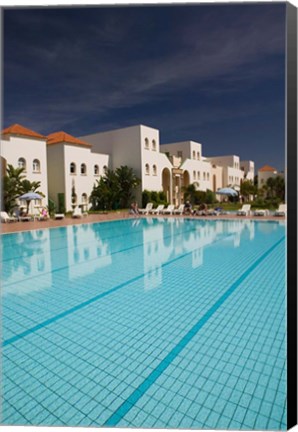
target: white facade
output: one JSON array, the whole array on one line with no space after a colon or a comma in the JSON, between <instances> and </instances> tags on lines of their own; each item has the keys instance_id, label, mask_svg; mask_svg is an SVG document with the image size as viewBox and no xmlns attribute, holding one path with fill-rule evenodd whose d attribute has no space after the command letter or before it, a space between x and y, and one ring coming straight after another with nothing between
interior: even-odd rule
<instances>
[{"instance_id":1,"label":"white facade","mask_svg":"<svg viewBox=\"0 0 298 432\"><path fill-rule=\"evenodd\" d=\"M240 160L238 156L234 155L228 156L221 156L211 157L205 158L213 164L218 165L222 167L223 181L222 179L223 187L229 186L233 187L237 190L240 190L240 185L244 178L244 171L240 167Z\"/></svg>"},{"instance_id":2,"label":"white facade","mask_svg":"<svg viewBox=\"0 0 298 432\"><path fill-rule=\"evenodd\" d=\"M183 142L163 144L161 147L162 151L172 156L180 158L181 164L179 168L183 170L183 172L187 172L187 176L184 176L184 183L188 183L192 183L196 184L198 190L206 191L207 189L212 190L211 168L211 164L205 160L202 156L202 145L193 141L183 141ZM189 181L187 182L185 178L189 175Z\"/></svg>"},{"instance_id":3,"label":"white facade","mask_svg":"<svg viewBox=\"0 0 298 432\"><path fill-rule=\"evenodd\" d=\"M132 168L136 175L141 181L137 194L137 201L141 204L141 191L147 190L159 192L164 191L167 201L177 206L183 202L183 188L191 184L195 184L197 189L203 191L210 190L216 193L217 189L227 186L231 186L239 189L241 182L244 178L254 180L254 163L250 161L240 161L239 156L204 157L202 153L202 144L192 141L185 141L160 145L159 130L143 125L135 126L82 136L78 139L63 132L58 132L42 138L17 136L6 133L1 141L1 154L7 162L15 167L19 166L21 160L25 161L26 167L26 177L31 181L41 181L40 191L44 193L45 197L43 204L47 205L49 197L55 202L58 212L59 194L64 194L64 202L66 211L72 211L77 205L86 210L90 207L89 198L95 183L105 172L106 168L114 169L126 165Z\"/></svg>"},{"instance_id":4,"label":"white facade","mask_svg":"<svg viewBox=\"0 0 298 432\"><path fill-rule=\"evenodd\" d=\"M163 173L165 169L171 171L172 165L166 155L160 152L159 131L156 129L141 125L131 127L93 134L80 137L80 139L92 144L93 152L109 152L111 168L114 169L122 165L126 165L132 168L137 176L141 181L138 196L140 202L140 192L146 189L153 191L163 191ZM170 201L170 194L168 198Z\"/></svg>"},{"instance_id":5,"label":"white facade","mask_svg":"<svg viewBox=\"0 0 298 432\"><path fill-rule=\"evenodd\" d=\"M240 162L241 170L245 171L244 172L244 178L247 180L254 181L255 171L254 162L252 161L243 161L241 160Z\"/></svg>"},{"instance_id":6,"label":"white facade","mask_svg":"<svg viewBox=\"0 0 298 432\"><path fill-rule=\"evenodd\" d=\"M41 206L39 205L47 206L48 202L48 183L47 166L46 143L46 138L36 138L28 136L21 136L13 134L5 134L1 139L1 155L6 161L6 165L11 164L14 168L21 167L25 168L24 174L25 178L31 182L40 182L40 186L37 190L45 196L40 203L40 201L32 201L30 204L29 210L32 214L34 206ZM26 206L26 202L20 202L20 204Z\"/></svg>"},{"instance_id":7,"label":"white facade","mask_svg":"<svg viewBox=\"0 0 298 432\"><path fill-rule=\"evenodd\" d=\"M89 197L95 183L104 173L105 167L109 167L109 155L96 153L93 153L90 148L71 143L63 142L52 144L47 146L47 153L49 180L49 196L55 203L57 209L58 207L58 194L64 194L66 211L72 211L76 206L80 206L85 210L90 209ZM75 191L76 199L71 196Z\"/></svg>"}]
</instances>

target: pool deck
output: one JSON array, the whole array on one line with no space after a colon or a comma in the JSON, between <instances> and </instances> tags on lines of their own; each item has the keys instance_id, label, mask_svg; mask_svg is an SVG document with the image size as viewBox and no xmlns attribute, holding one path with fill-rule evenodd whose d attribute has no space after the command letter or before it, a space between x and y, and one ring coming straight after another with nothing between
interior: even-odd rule
<instances>
[{"instance_id":1,"label":"pool deck","mask_svg":"<svg viewBox=\"0 0 298 432\"><path fill-rule=\"evenodd\" d=\"M0 230L1 234L11 233L23 231L27 231L46 228L51 228L83 224L125 219L134 218L128 212L122 211L104 214L91 214L81 218L76 218L66 217L61 220L50 219L45 221L28 221L5 223L1 223ZM212 216L196 216L184 215L180 216L174 215L173 216L167 215L147 215L140 215L139 218L154 217L179 217L177 218L184 217L198 219L214 220L219 219L235 219L239 220L243 219L248 220L267 220L265 221L274 220L285 220L285 217L263 216L238 216L234 214L226 214L228 215Z\"/></svg>"}]
</instances>

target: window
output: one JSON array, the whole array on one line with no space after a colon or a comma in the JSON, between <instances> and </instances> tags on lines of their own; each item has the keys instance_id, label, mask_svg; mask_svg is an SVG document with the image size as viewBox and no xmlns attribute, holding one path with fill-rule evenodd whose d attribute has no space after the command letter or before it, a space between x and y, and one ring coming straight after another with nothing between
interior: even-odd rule
<instances>
[{"instance_id":1,"label":"window","mask_svg":"<svg viewBox=\"0 0 298 432\"><path fill-rule=\"evenodd\" d=\"M206 178L206 174L207 173L203 172L203 179L205 182Z\"/></svg>"},{"instance_id":2,"label":"window","mask_svg":"<svg viewBox=\"0 0 298 432\"><path fill-rule=\"evenodd\" d=\"M75 163L71 163L70 166L70 173L72 174L76 174L76 164Z\"/></svg>"},{"instance_id":3,"label":"window","mask_svg":"<svg viewBox=\"0 0 298 432\"><path fill-rule=\"evenodd\" d=\"M150 171L149 164L146 164L145 167L145 174L148 175L150 174Z\"/></svg>"},{"instance_id":4,"label":"window","mask_svg":"<svg viewBox=\"0 0 298 432\"><path fill-rule=\"evenodd\" d=\"M73 205L77 204L77 196L74 192L74 194L72 194L72 203Z\"/></svg>"},{"instance_id":5,"label":"window","mask_svg":"<svg viewBox=\"0 0 298 432\"><path fill-rule=\"evenodd\" d=\"M200 152L197 152L197 160L200 160Z\"/></svg>"},{"instance_id":6,"label":"window","mask_svg":"<svg viewBox=\"0 0 298 432\"><path fill-rule=\"evenodd\" d=\"M106 174L108 170L108 168L105 164L103 167L103 171L105 175Z\"/></svg>"},{"instance_id":7,"label":"window","mask_svg":"<svg viewBox=\"0 0 298 432\"><path fill-rule=\"evenodd\" d=\"M156 177L157 173L157 169L156 165L153 165L153 175L155 175Z\"/></svg>"},{"instance_id":8,"label":"window","mask_svg":"<svg viewBox=\"0 0 298 432\"><path fill-rule=\"evenodd\" d=\"M198 180L200 180L200 172L198 170L197 175Z\"/></svg>"},{"instance_id":9,"label":"window","mask_svg":"<svg viewBox=\"0 0 298 432\"><path fill-rule=\"evenodd\" d=\"M183 157L183 152L181 151L177 151L177 156L181 158Z\"/></svg>"},{"instance_id":10,"label":"window","mask_svg":"<svg viewBox=\"0 0 298 432\"><path fill-rule=\"evenodd\" d=\"M87 194L85 193L83 193L81 197L81 202L82 204L86 204L87 202Z\"/></svg>"},{"instance_id":11,"label":"window","mask_svg":"<svg viewBox=\"0 0 298 432\"><path fill-rule=\"evenodd\" d=\"M94 175L99 175L99 166L98 165L94 165Z\"/></svg>"},{"instance_id":12,"label":"window","mask_svg":"<svg viewBox=\"0 0 298 432\"><path fill-rule=\"evenodd\" d=\"M196 180L196 171L193 171L193 179Z\"/></svg>"},{"instance_id":13,"label":"window","mask_svg":"<svg viewBox=\"0 0 298 432\"><path fill-rule=\"evenodd\" d=\"M156 151L156 141L154 140L152 140L152 150L155 151Z\"/></svg>"},{"instance_id":14,"label":"window","mask_svg":"<svg viewBox=\"0 0 298 432\"><path fill-rule=\"evenodd\" d=\"M209 181L210 177L209 178L209 173L207 173L207 181Z\"/></svg>"},{"instance_id":15,"label":"window","mask_svg":"<svg viewBox=\"0 0 298 432\"><path fill-rule=\"evenodd\" d=\"M20 168L24 168L25 171L26 169L26 160L23 158L19 158L18 161L18 167Z\"/></svg>"},{"instance_id":16,"label":"window","mask_svg":"<svg viewBox=\"0 0 298 432\"><path fill-rule=\"evenodd\" d=\"M86 175L87 173L86 164L82 163L84 164L81 164L81 175Z\"/></svg>"},{"instance_id":17,"label":"window","mask_svg":"<svg viewBox=\"0 0 298 432\"><path fill-rule=\"evenodd\" d=\"M34 159L33 162L33 172L38 173L36 172L40 172L40 161L38 159Z\"/></svg>"},{"instance_id":18,"label":"window","mask_svg":"<svg viewBox=\"0 0 298 432\"><path fill-rule=\"evenodd\" d=\"M194 151L192 152L193 158L194 160L196 157L196 152Z\"/></svg>"},{"instance_id":19,"label":"window","mask_svg":"<svg viewBox=\"0 0 298 432\"><path fill-rule=\"evenodd\" d=\"M148 149L149 149L149 142L148 138L145 138L145 148Z\"/></svg>"}]
</instances>

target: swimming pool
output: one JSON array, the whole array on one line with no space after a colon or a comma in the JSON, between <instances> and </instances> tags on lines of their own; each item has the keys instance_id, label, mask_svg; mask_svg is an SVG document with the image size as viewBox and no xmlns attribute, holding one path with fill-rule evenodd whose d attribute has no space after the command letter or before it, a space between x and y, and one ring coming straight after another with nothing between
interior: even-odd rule
<instances>
[{"instance_id":1,"label":"swimming pool","mask_svg":"<svg viewBox=\"0 0 298 432\"><path fill-rule=\"evenodd\" d=\"M147 428L245 429L286 429L286 324L285 225L283 221L219 220L208 221L179 218L149 218L80 225L2 235L2 351L3 397L2 424L27 425L109 426Z\"/></svg>"}]
</instances>

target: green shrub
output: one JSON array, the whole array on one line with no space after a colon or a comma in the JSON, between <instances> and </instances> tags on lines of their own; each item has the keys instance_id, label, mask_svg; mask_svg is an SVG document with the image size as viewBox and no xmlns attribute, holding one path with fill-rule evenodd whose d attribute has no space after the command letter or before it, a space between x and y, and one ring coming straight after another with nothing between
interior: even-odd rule
<instances>
[{"instance_id":1,"label":"green shrub","mask_svg":"<svg viewBox=\"0 0 298 432\"><path fill-rule=\"evenodd\" d=\"M158 194L158 196L160 203L167 203L167 199L166 195L164 191L160 191Z\"/></svg>"},{"instance_id":2,"label":"green shrub","mask_svg":"<svg viewBox=\"0 0 298 432\"><path fill-rule=\"evenodd\" d=\"M142 207L145 208L147 204L147 203L151 202L151 192L147 190L144 190L142 193Z\"/></svg>"},{"instance_id":3,"label":"green shrub","mask_svg":"<svg viewBox=\"0 0 298 432\"><path fill-rule=\"evenodd\" d=\"M142 207L145 208L148 202L149 204L149 202L153 203L153 206L156 207L161 204L167 205L168 204L165 193L162 191L156 192L158 191L152 191L144 190L142 193Z\"/></svg>"},{"instance_id":4,"label":"green shrub","mask_svg":"<svg viewBox=\"0 0 298 432\"><path fill-rule=\"evenodd\" d=\"M48 211L50 216L53 217L55 213L56 206L54 202L54 200L53 202L50 198L48 201Z\"/></svg>"},{"instance_id":5,"label":"green shrub","mask_svg":"<svg viewBox=\"0 0 298 432\"><path fill-rule=\"evenodd\" d=\"M63 193L58 193L58 213L65 213L65 194Z\"/></svg>"}]
</instances>

